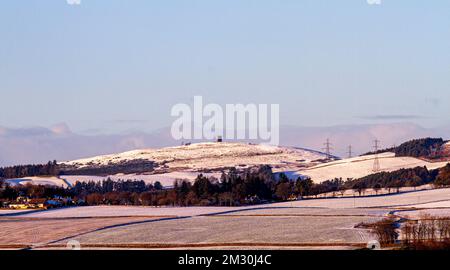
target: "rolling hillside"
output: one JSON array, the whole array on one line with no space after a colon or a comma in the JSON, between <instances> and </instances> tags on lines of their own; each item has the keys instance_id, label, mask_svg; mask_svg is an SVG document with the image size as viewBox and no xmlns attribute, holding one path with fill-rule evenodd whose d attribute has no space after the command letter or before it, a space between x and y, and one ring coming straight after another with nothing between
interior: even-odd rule
<instances>
[{"instance_id":1,"label":"rolling hillside","mask_svg":"<svg viewBox=\"0 0 450 270\"><path fill-rule=\"evenodd\" d=\"M236 143L200 143L189 145L157 149L144 149L65 162L59 164L68 171L58 178L54 177L48 179L44 177L36 178L14 179L6 180L12 184L24 184L28 183L57 185L66 187L72 185L78 181L82 182L93 181L101 181L109 177L113 180L143 180L147 183L154 183L158 180L164 187L171 187L176 179L192 181L201 173L207 176L220 177L222 171L232 167L242 169L262 165L270 165L274 172L296 171L326 162L327 156L320 152L305 149L254 144Z\"/></svg>"},{"instance_id":2,"label":"rolling hillside","mask_svg":"<svg viewBox=\"0 0 450 270\"><path fill-rule=\"evenodd\" d=\"M258 165L269 165L278 170L291 170L297 168L308 167L322 163L327 158L325 154L315 151L297 148L279 147L275 146L238 143L201 143L189 145L157 149L152 149L136 150L117 154L100 156L61 163L64 165L74 167L78 169L116 165L135 160L149 161L154 163L154 173L164 173L176 171L194 171L198 172L219 171L224 168L235 167L239 167L243 168Z\"/></svg>"},{"instance_id":3,"label":"rolling hillside","mask_svg":"<svg viewBox=\"0 0 450 270\"><path fill-rule=\"evenodd\" d=\"M297 175L307 176L317 183L336 178L341 178L345 180L349 178L357 179L374 173L373 170L375 155L369 155L335 161L328 163L319 165L296 172ZM437 162L433 162L411 157L396 157L394 153L388 152L378 155L380 162L380 171L390 172L405 168L412 168L420 166L425 166L429 169L435 169L443 167L449 162L447 161Z\"/></svg>"}]
</instances>

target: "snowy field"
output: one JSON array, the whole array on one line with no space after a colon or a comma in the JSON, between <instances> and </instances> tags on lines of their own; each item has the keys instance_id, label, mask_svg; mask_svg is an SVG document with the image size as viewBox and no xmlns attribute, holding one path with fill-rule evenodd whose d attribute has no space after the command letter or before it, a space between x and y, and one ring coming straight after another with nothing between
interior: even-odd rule
<instances>
[{"instance_id":1,"label":"snowy field","mask_svg":"<svg viewBox=\"0 0 450 270\"><path fill-rule=\"evenodd\" d=\"M40 218L75 218L98 217L152 217L156 216L161 217L185 217L210 214L242 209L243 208L233 207L229 208L225 207L151 207L129 206L89 206L87 207L78 207L58 209L38 212L34 212L29 214L21 215L21 217Z\"/></svg>"},{"instance_id":2,"label":"snowy field","mask_svg":"<svg viewBox=\"0 0 450 270\"><path fill-rule=\"evenodd\" d=\"M368 156L364 156L330 162L325 164L322 164L296 172L297 175L309 176L314 182L318 183L336 178L341 178L345 180L349 178L357 179L368 175L373 174L373 166L375 157L373 154ZM437 169L445 166L448 162L439 162L433 163L411 157L395 157L395 154L387 152L379 155L381 170L390 172L404 168L412 168L420 166L425 166L429 169Z\"/></svg>"},{"instance_id":3,"label":"snowy field","mask_svg":"<svg viewBox=\"0 0 450 270\"><path fill-rule=\"evenodd\" d=\"M409 208L421 206L423 208L439 208L445 205L450 205L450 189L437 189L433 190L421 191L374 197L366 197L323 199L313 199L251 206L241 207L151 207L129 206L96 206L67 208L36 212L32 212L28 214L22 214L21 217L45 218L96 217L108 217L145 216L149 217L156 216L165 216L169 217L173 216L182 217L217 214L232 214L249 212L249 210L256 210L264 214L264 210L272 213L279 211L286 211L285 208L308 209L316 210L314 208L328 209L337 213L341 210L346 209L352 209L352 212L359 208L392 208L396 207L400 208L409 207Z\"/></svg>"},{"instance_id":4,"label":"snowy field","mask_svg":"<svg viewBox=\"0 0 450 270\"><path fill-rule=\"evenodd\" d=\"M195 249L200 248L221 249L227 247L242 249L254 247L263 248L304 248L313 249L318 248L329 249L336 248L343 249L361 247L374 237L368 230L356 228L356 224L376 222L391 213L403 216L419 216L423 211L442 216L450 215L450 195L450 189L440 189L405 193L396 195L373 197L305 200L244 207L164 207L106 206L79 207L23 213L16 215L0 216L0 230L7 233L0 236L0 248L11 248L15 243L39 249L52 248L64 248L68 240L76 240L88 248L118 248L173 249L182 248Z\"/></svg>"},{"instance_id":5,"label":"snowy field","mask_svg":"<svg viewBox=\"0 0 450 270\"><path fill-rule=\"evenodd\" d=\"M430 215L434 217L449 217L450 219L450 206L449 208L445 208L427 209L418 210L398 211L394 213L398 215L409 219L419 219L425 215Z\"/></svg>"},{"instance_id":6,"label":"snowy field","mask_svg":"<svg viewBox=\"0 0 450 270\"><path fill-rule=\"evenodd\" d=\"M302 207L318 207L335 209L344 208L392 207L410 207L419 204L444 201L450 201L450 189L436 189L434 190L429 190L396 194L379 196L369 197L364 197L325 199L316 199L281 203L277 204L281 206Z\"/></svg>"},{"instance_id":7,"label":"snowy field","mask_svg":"<svg viewBox=\"0 0 450 270\"><path fill-rule=\"evenodd\" d=\"M233 211L229 211L221 214L216 214L222 216L234 216L238 217L243 216L287 216L326 216L324 217L333 216L361 216L380 217L384 217L390 210L386 208L354 208L338 209L303 207L298 208L292 207L264 207L262 208L255 208L241 209Z\"/></svg>"},{"instance_id":8,"label":"snowy field","mask_svg":"<svg viewBox=\"0 0 450 270\"><path fill-rule=\"evenodd\" d=\"M300 244L324 243L333 244L365 243L374 238L365 230L355 229L353 225L363 222L373 222L380 219L375 217L336 217L332 216L326 217L240 217L215 216L211 217L196 217L188 219L175 219L144 223L93 232L73 238L83 245L90 244L141 244L142 246L160 244L182 245L197 244L210 244L223 245L231 243L237 245L247 243L258 243L262 245L279 244Z\"/></svg>"},{"instance_id":9,"label":"snowy field","mask_svg":"<svg viewBox=\"0 0 450 270\"><path fill-rule=\"evenodd\" d=\"M99 218L77 219L44 219L18 218L4 217L0 216L0 229L2 233L0 235L0 249L16 245L31 246L36 245L47 244L68 237L77 235L81 233L87 233L110 226L120 225L135 222L146 221L150 219L137 217L131 218Z\"/></svg>"},{"instance_id":10,"label":"snowy field","mask_svg":"<svg viewBox=\"0 0 450 270\"><path fill-rule=\"evenodd\" d=\"M398 215L414 219L420 218L422 215L427 214L434 216L443 217L450 217L450 200L446 200L448 201L442 201L412 205L410 206L411 210L402 210L395 213L398 214Z\"/></svg>"},{"instance_id":11,"label":"snowy field","mask_svg":"<svg viewBox=\"0 0 450 270\"><path fill-rule=\"evenodd\" d=\"M18 210L10 209L12 210L6 209L0 209L0 216L11 215L23 214L28 213L31 211L36 211L34 210L27 209L25 210Z\"/></svg>"}]
</instances>

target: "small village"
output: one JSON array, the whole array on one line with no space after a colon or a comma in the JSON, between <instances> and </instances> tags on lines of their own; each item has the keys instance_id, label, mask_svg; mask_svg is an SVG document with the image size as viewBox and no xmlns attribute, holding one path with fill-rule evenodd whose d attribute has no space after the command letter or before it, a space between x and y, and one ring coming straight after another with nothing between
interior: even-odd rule
<instances>
[{"instance_id":1,"label":"small village","mask_svg":"<svg viewBox=\"0 0 450 270\"><path fill-rule=\"evenodd\" d=\"M0 200L0 208L5 209L21 210L36 209L44 210L49 209L66 207L71 206L79 206L84 204L83 200L79 200L68 197L62 197L56 196L50 199L42 198L30 198L25 196L21 196L14 200L8 200L4 199Z\"/></svg>"}]
</instances>

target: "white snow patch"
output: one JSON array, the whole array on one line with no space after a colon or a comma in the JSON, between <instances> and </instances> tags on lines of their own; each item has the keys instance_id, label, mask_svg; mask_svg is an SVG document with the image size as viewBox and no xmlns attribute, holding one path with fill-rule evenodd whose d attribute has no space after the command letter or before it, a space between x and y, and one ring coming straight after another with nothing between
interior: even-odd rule
<instances>
[{"instance_id":1,"label":"white snow patch","mask_svg":"<svg viewBox=\"0 0 450 270\"><path fill-rule=\"evenodd\" d=\"M68 184L62 179L57 177L27 177L25 178L7 179L6 182L13 186L20 185L28 185L26 184L49 186L55 186L67 188Z\"/></svg>"}]
</instances>

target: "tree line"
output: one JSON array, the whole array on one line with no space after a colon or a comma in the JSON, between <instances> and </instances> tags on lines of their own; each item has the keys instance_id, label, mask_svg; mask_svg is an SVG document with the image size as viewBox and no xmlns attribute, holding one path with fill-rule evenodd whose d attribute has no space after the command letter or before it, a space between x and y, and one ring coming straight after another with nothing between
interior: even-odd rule
<instances>
[{"instance_id":1,"label":"tree line","mask_svg":"<svg viewBox=\"0 0 450 270\"><path fill-rule=\"evenodd\" d=\"M60 172L59 167L56 161L50 161L46 164L28 165L20 165L0 168L0 178L18 178L34 176L57 176Z\"/></svg>"},{"instance_id":2,"label":"tree line","mask_svg":"<svg viewBox=\"0 0 450 270\"><path fill-rule=\"evenodd\" d=\"M409 141L404 143L397 147L396 147L394 151L397 157L407 156L412 157L440 158L441 156L440 150L442 146L446 142L441 138L423 138Z\"/></svg>"},{"instance_id":3,"label":"tree line","mask_svg":"<svg viewBox=\"0 0 450 270\"><path fill-rule=\"evenodd\" d=\"M396 157L413 157L422 158L437 159L445 157L445 153L441 151L442 146L447 142L440 138L422 138L408 141L398 146L384 149L374 152L374 151L363 154L363 155L369 155L378 154L386 152L394 152Z\"/></svg>"},{"instance_id":4,"label":"tree line","mask_svg":"<svg viewBox=\"0 0 450 270\"><path fill-rule=\"evenodd\" d=\"M372 188L376 191L384 188L398 190L402 187L414 187L426 184L432 184L438 187L445 187L450 186L450 163L443 168L435 170L429 170L425 167L419 167L391 172L382 172L370 175L356 180L350 179L345 180L338 178L319 183L315 183L309 178L292 181L282 173L276 179L270 166L261 166L241 171L231 168L218 179L200 174L192 183L187 181L175 181L172 188L166 189L158 182L149 185L143 181L127 180L114 181L109 178L103 181L77 182L73 187L65 188L50 186L41 186L23 185L11 186L0 179L0 199L13 200L20 196L26 196L32 198L50 198L54 196L69 196L83 201L88 205L99 205L103 204L120 205L175 206L231 206L255 204L280 201L315 196L325 193L343 193L347 190L352 189L362 195L366 189ZM48 173L48 168L42 170Z\"/></svg>"},{"instance_id":5,"label":"tree line","mask_svg":"<svg viewBox=\"0 0 450 270\"><path fill-rule=\"evenodd\" d=\"M21 185L11 186L4 181L0 179L0 200L14 200L21 196L32 198L51 198L55 196L71 197L82 201L87 205L134 205L157 206L231 206L255 204L269 202L284 201L314 194L320 192L319 185L314 184L311 179L299 179L292 181L282 174L276 180L270 166L261 166L241 171L232 168L218 179L200 174L192 183L187 181L175 181L172 188L166 190L159 181L149 185L143 181L127 180L114 181L109 178L103 181L78 182L72 187L65 188L52 186L45 186Z\"/></svg>"},{"instance_id":6,"label":"tree line","mask_svg":"<svg viewBox=\"0 0 450 270\"><path fill-rule=\"evenodd\" d=\"M230 169L227 173L223 173L219 179L200 174L192 183L188 181L175 181L173 187L165 190L157 181L154 185L146 185L142 182L128 181L119 183L107 180L101 183L77 183L73 188L74 192L85 199L87 205L114 204L157 206L232 206L256 204L278 201L285 201L292 197L309 195L312 190L313 183L310 179L306 180L291 181L283 174L276 180L271 168L267 165L239 172L235 169ZM124 185L129 187L125 190Z\"/></svg>"},{"instance_id":7,"label":"tree line","mask_svg":"<svg viewBox=\"0 0 450 270\"><path fill-rule=\"evenodd\" d=\"M116 164L110 164L98 166L91 165L87 167L80 168L63 164L59 164L55 161L50 161L45 164L39 164L19 165L0 168L0 178L17 178L37 176L48 176L71 175L112 175L120 173L127 174L150 172L154 170L155 163L149 160L137 159L138 160L123 161Z\"/></svg>"},{"instance_id":8,"label":"tree line","mask_svg":"<svg viewBox=\"0 0 450 270\"><path fill-rule=\"evenodd\" d=\"M54 196L62 197L66 197L73 196L73 192L69 189L53 186L33 185L29 184L25 185L18 185L12 186L7 183L3 180L0 180L0 200L7 201L15 201L19 197L26 197L32 199L48 198L48 199L56 197Z\"/></svg>"}]
</instances>

